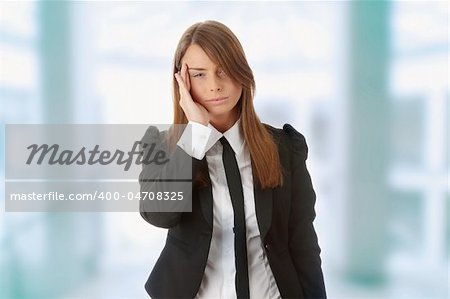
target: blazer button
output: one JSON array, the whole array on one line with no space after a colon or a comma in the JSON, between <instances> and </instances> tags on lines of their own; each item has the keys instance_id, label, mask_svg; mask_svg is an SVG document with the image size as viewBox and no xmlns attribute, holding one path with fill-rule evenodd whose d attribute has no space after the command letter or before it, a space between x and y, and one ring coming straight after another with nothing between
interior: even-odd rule
<instances>
[{"instance_id":1,"label":"blazer button","mask_svg":"<svg viewBox=\"0 0 450 299\"><path fill-rule=\"evenodd\" d=\"M271 248L269 244L270 243L266 243L264 246L266 250L266 251L270 251L270 247Z\"/></svg>"}]
</instances>

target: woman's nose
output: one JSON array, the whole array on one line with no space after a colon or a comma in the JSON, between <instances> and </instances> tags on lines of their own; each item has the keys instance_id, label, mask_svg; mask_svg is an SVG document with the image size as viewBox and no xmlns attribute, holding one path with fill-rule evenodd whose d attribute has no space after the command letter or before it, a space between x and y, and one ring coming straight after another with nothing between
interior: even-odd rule
<instances>
[{"instance_id":1,"label":"woman's nose","mask_svg":"<svg viewBox=\"0 0 450 299\"><path fill-rule=\"evenodd\" d=\"M215 76L214 76L211 81L210 84L211 84L210 86L210 90L213 91L221 91L222 89L220 81L220 79Z\"/></svg>"}]
</instances>

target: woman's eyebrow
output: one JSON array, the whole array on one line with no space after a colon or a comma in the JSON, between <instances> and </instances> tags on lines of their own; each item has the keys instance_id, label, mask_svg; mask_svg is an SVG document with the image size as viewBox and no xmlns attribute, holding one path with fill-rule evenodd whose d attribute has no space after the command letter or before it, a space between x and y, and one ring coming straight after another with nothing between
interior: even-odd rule
<instances>
[{"instance_id":1,"label":"woman's eyebrow","mask_svg":"<svg viewBox=\"0 0 450 299\"><path fill-rule=\"evenodd\" d=\"M193 70L202 71L207 70L205 68L191 67L190 66L188 70Z\"/></svg>"}]
</instances>

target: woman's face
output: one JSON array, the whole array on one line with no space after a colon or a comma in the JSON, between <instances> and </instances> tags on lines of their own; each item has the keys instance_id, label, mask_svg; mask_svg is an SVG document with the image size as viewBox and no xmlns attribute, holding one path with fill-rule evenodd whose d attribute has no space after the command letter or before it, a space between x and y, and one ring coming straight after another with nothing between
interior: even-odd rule
<instances>
[{"instance_id":1,"label":"woman's face","mask_svg":"<svg viewBox=\"0 0 450 299\"><path fill-rule=\"evenodd\" d=\"M239 101L242 91L242 86L234 81L223 71L221 67L217 65L211 60L200 46L192 44L187 49L181 61L182 64L186 63L188 67L189 77L191 87L190 92L193 100L203 105L210 114L211 122L234 121L238 119L237 102Z\"/></svg>"}]
</instances>

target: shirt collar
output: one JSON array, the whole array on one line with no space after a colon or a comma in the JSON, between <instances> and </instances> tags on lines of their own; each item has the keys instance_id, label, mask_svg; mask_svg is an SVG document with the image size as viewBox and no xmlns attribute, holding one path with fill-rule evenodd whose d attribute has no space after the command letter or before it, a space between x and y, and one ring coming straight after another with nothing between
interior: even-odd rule
<instances>
[{"instance_id":1,"label":"shirt collar","mask_svg":"<svg viewBox=\"0 0 450 299\"><path fill-rule=\"evenodd\" d=\"M209 148L212 147L223 135L227 139L236 155L239 155L243 148L244 144L244 139L243 134L241 128L241 118L239 118L232 127L222 134L222 133L217 130L214 126L209 123L208 127L212 129L212 132L208 144L210 145Z\"/></svg>"}]
</instances>

